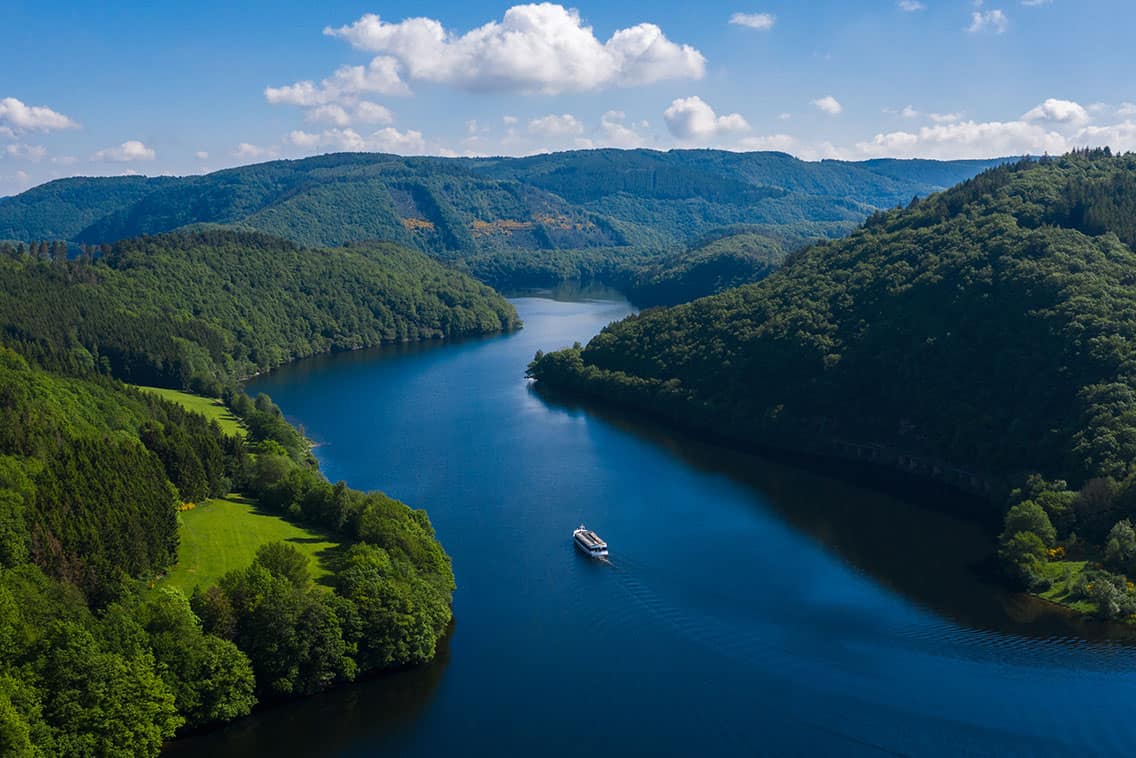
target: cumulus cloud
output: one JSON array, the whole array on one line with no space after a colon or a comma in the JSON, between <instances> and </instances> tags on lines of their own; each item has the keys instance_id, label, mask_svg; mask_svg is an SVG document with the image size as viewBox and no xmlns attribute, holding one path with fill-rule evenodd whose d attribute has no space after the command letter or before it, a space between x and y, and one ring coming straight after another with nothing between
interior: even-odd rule
<instances>
[{"instance_id":1,"label":"cumulus cloud","mask_svg":"<svg viewBox=\"0 0 1136 758\"><path fill-rule=\"evenodd\" d=\"M642 147L646 141L635 128L626 124L626 115L623 111L611 110L604 113L601 118L600 129L604 144L608 146L628 149ZM641 122L637 125L642 128L647 128L647 122Z\"/></svg>"},{"instance_id":2,"label":"cumulus cloud","mask_svg":"<svg viewBox=\"0 0 1136 758\"><path fill-rule=\"evenodd\" d=\"M307 150L317 149L360 152L364 151L406 154L422 154L427 152L427 145L421 132L410 130L403 132L388 126L365 136L352 129L333 128L317 133L310 133L299 130L290 133L287 140L291 145Z\"/></svg>"},{"instance_id":3,"label":"cumulus cloud","mask_svg":"<svg viewBox=\"0 0 1136 758\"><path fill-rule=\"evenodd\" d=\"M1008 29L1009 19L1001 9L994 9L988 11L976 10L972 12L971 23L967 30L971 34L990 32L996 34L1002 34Z\"/></svg>"},{"instance_id":4,"label":"cumulus cloud","mask_svg":"<svg viewBox=\"0 0 1136 758\"><path fill-rule=\"evenodd\" d=\"M577 135L583 133L585 126L573 115L568 113L560 115L550 114L530 121L528 125L528 132L545 136L554 136Z\"/></svg>"},{"instance_id":5,"label":"cumulus cloud","mask_svg":"<svg viewBox=\"0 0 1136 758\"><path fill-rule=\"evenodd\" d=\"M389 57L380 56L375 58L366 66L341 66L333 75L322 80L318 85L309 80L300 81L293 84L280 87L266 87L264 92L266 100L272 104L284 104L310 107L347 100L365 93L392 95L409 94L409 89L399 76L397 60Z\"/></svg>"},{"instance_id":6,"label":"cumulus cloud","mask_svg":"<svg viewBox=\"0 0 1136 758\"><path fill-rule=\"evenodd\" d=\"M1024 114L1022 118L1026 121L1046 121L1077 125L1087 124L1091 119L1087 110L1079 104L1073 101L1050 98Z\"/></svg>"},{"instance_id":7,"label":"cumulus cloud","mask_svg":"<svg viewBox=\"0 0 1136 758\"><path fill-rule=\"evenodd\" d=\"M389 109L381 105L367 101L361 101L353 105L345 106L337 104L327 104L314 107L306 112L305 119L310 122L323 122L332 123L341 127L346 127L354 123L377 124L391 124L395 118Z\"/></svg>"},{"instance_id":8,"label":"cumulus cloud","mask_svg":"<svg viewBox=\"0 0 1136 758\"><path fill-rule=\"evenodd\" d=\"M376 14L366 14L351 25L325 29L323 33L346 40L356 48L394 58L410 80L450 85L470 90L552 94L649 83L669 79L701 78L705 71L705 58L696 48L671 42L657 25L646 23L618 30L605 42L600 41L575 10L551 3L512 6L500 21L492 21L463 34L446 30L440 21L428 18L411 18L397 23L385 22Z\"/></svg>"},{"instance_id":9,"label":"cumulus cloud","mask_svg":"<svg viewBox=\"0 0 1136 758\"><path fill-rule=\"evenodd\" d=\"M899 0L898 5L899 9L906 12L914 12L923 10L927 7L923 3L918 0Z\"/></svg>"},{"instance_id":10,"label":"cumulus cloud","mask_svg":"<svg viewBox=\"0 0 1136 758\"><path fill-rule=\"evenodd\" d=\"M47 149L41 145L32 145L16 143L5 146L4 154L9 157L36 163L44 159L47 155Z\"/></svg>"},{"instance_id":11,"label":"cumulus cloud","mask_svg":"<svg viewBox=\"0 0 1136 758\"><path fill-rule=\"evenodd\" d=\"M830 95L811 101L811 104L820 110L828 114L833 116L841 114L843 110L843 105L832 96Z\"/></svg>"},{"instance_id":12,"label":"cumulus cloud","mask_svg":"<svg viewBox=\"0 0 1136 758\"><path fill-rule=\"evenodd\" d=\"M278 153L277 149L270 147L264 147L251 143L245 142L241 142L233 152L235 158L247 160L254 160L275 157Z\"/></svg>"},{"instance_id":13,"label":"cumulus cloud","mask_svg":"<svg viewBox=\"0 0 1136 758\"><path fill-rule=\"evenodd\" d=\"M13 96L0 99L0 123L7 125L6 130L8 135L14 136L14 130L40 131L44 132L56 130L78 128L79 124L67 116L45 106L29 106Z\"/></svg>"},{"instance_id":14,"label":"cumulus cloud","mask_svg":"<svg viewBox=\"0 0 1136 758\"><path fill-rule=\"evenodd\" d=\"M697 96L675 99L664 112L663 117L669 131L677 138L684 141L693 141L704 140L732 133L747 131L750 126L741 115L736 113L718 116L712 107Z\"/></svg>"},{"instance_id":15,"label":"cumulus cloud","mask_svg":"<svg viewBox=\"0 0 1136 758\"><path fill-rule=\"evenodd\" d=\"M1036 124L1022 121L1002 122L985 122L965 121L923 127L916 132L902 131L878 134L870 141L858 143L856 147L860 154L881 157L921 157L948 160L955 159L1065 152L1070 146L1067 137Z\"/></svg>"},{"instance_id":16,"label":"cumulus cloud","mask_svg":"<svg viewBox=\"0 0 1136 758\"><path fill-rule=\"evenodd\" d=\"M776 21L776 17L772 14L768 13L739 13L733 13L728 22L733 25L739 25L758 30L767 30L772 29Z\"/></svg>"},{"instance_id":17,"label":"cumulus cloud","mask_svg":"<svg viewBox=\"0 0 1136 758\"><path fill-rule=\"evenodd\" d=\"M156 159L156 154L154 150L148 147L142 142L138 140L129 140L118 146L106 148L96 151L91 158L96 161L117 162L147 161Z\"/></svg>"}]
</instances>

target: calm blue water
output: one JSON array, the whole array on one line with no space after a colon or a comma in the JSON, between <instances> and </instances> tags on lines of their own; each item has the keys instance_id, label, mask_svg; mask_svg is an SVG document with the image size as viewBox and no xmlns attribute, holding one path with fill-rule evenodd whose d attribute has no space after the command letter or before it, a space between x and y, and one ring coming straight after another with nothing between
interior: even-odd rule
<instances>
[{"instance_id":1,"label":"calm blue water","mask_svg":"<svg viewBox=\"0 0 1136 758\"><path fill-rule=\"evenodd\" d=\"M268 392L321 446L316 450L326 475L360 489L378 488L428 511L457 571L456 627L435 664L265 711L221 731L175 745L174 753L221 755L319 755L613 754L690 755L809 754L994 754L1129 753L1136 744L1136 657L1131 647L1090 639L1103 633L983 581L990 540L978 527L838 481L709 447L613 415L542 399L521 377L534 352L583 341L631 309L621 301L515 300L527 328L515 335L457 344L399 347L309 360L257 380L249 389ZM611 567L575 552L569 535L584 520L612 545Z\"/></svg>"}]
</instances>

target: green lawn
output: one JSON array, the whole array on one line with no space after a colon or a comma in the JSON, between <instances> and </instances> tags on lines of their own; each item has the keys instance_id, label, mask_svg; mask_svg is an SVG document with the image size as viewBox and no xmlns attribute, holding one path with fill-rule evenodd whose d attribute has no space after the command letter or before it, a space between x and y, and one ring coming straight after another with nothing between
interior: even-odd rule
<instances>
[{"instance_id":1,"label":"green lawn","mask_svg":"<svg viewBox=\"0 0 1136 758\"><path fill-rule=\"evenodd\" d=\"M1069 607L1083 613L1093 613L1097 610L1094 603L1081 597L1072 596L1071 589L1077 583L1088 564L1086 561L1059 561L1045 564L1045 572L1052 583L1051 587L1038 594L1043 598Z\"/></svg>"},{"instance_id":2,"label":"green lawn","mask_svg":"<svg viewBox=\"0 0 1136 758\"><path fill-rule=\"evenodd\" d=\"M239 421L219 399L200 396L172 389L143 386L137 386L138 389L158 395L169 401L176 403L191 411L205 415L207 419L214 420L220 425L223 433L229 436L244 435L244 430Z\"/></svg>"},{"instance_id":3,"label":"green lawn","mask_svg":"<svg viewBox=\"0 0 1136 758\"><path fill-rule=\"evenodd\" d=\"M194 509L180 513L178 562L157 585L177 587L188 595L196 585L210 586L228 571L247 567L252 561L258 548L268 542L281 541L294 545L312 558L310 567L313 578L318 580L329 573L327 565L340 545L325 535L305 529L278 517L260 512L252 502L238 495L231 495L221 500L210 500Z\"/></svg>"}]
</instances>

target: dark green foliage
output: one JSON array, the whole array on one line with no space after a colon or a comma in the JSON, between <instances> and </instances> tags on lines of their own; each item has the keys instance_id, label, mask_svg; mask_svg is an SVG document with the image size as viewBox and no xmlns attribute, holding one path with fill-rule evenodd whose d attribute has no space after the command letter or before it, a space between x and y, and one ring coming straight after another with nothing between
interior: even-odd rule
<instances>
[{"instance_id":1,"label":"dark green foliage","mask_svg":"<svg viewBox=\"0 0 1136 758\"><path fill-rule=\"evenodd\" d=\"M654 264L636 278L626 290L629 298L638 305L644 307L678 304L723 291L730 288L758 281L772 273L784 260L786 253L779 240L762 234L742 233L725 236L679 254L670 256Z\"/></svg>"},{"instance_id":2,"label":"dark green foliage","mask_svg":"<svg viewBox=\"0 0 1136 758\"><path fill-rule=\"evenodd\" d=\"M1029 532L1038 536L1046 547L1054 546L1056 539L1056 532L1043 508L1035 502L1027 500L1011 507L1004 518L1003 541L1007 541L1015 535L1022 532Z\"/></svg>"},{"instance_id":3,"label":"dark green foliage","mask_svg":"<svg viewBox=\"0 0 1136 758\"><path fill-rule=\"evenodd\" d=\"M0 261L0 322L6 326L5 341L45 366L81 376L100 370L134 383L216 392L222 383L316 353L360 348L391 341L426 339L498 332L516 326L515 310L491 290L412 251L390 245L368 245L333 251L311 251L261 234L207 231L119 242L98 263L30 264Z\"/></svg>"},{"instance_id":4,"label":"dark green foliage","mask_svg":"<svg viewBox=\"0 0 1136 758\"><path fill-rule=\"evenodd\" d=\"M195 727L226 721L248 714L256 701L253 693L255 684L253 671L248 659L229 641L204 633L200 621L193 613L186 598L177 591L163 590L141 604L135 612L138 622L147 635L155 660L161 667L162 676L174 695L176 707L188 726Z\"/></svg>"},{"instance_id":5,"label":"dark green foliage","mask_svg":"<svg viewBox=\"0 0 1136 758\"><path fill-rule=\"evenodd\" d=\"M1105 542L1104 563L1111 570L1131 576L1136 576L1136 532L1128 520L1122 520L1116 524L1110 532Z\"/></svg>"},{"instance_id":6,"label":"dark green foliage","mask_svg":"<svg viewBox=\"0 0 1136 758\"><path fill-rule=\"evenodd\" d=\"M708 150L591 150L515 158L466 159L414 158L372 154L340 154L240 167L202 176L155 179L72 179L52 182L0 202L0 240L60 239L92 245L183 228L204 229L221 225L270 233L305 245L332 246L354 241L379 239L404 244L463 265L496 286L545 286L566 279L588 278L602 268L588 250L607 263L617 263L627 250L649 256L671 253L693 244L711 230L738 224L761 224L780 234L815 239L844 233L876 209L888 208L955 183L1001 161L932 161L804 162L782 153L736 153ZM617 277L634 276L636 269L618 270Z\"/></svg>"},{"instance_id":7,"label":"dark green foliage","mask_svg":"<svg viewBox=\"0 0 1136 758\"><path fill-rule=\"evenodd\" d=\"M1080 484L1095 477L1127 478L1136 460L1136 384L1132 345L1136 343L1136 255L1113 231L1100 232L1102 222L1126 230L1129 217L1100 215L1091 227L1053 225L1068 217L1066 187L1113 186L1136 173L1136 157L1091 153L1003 166L904 210L877 215L847 240L819 245L790 257L785 266L763 281L674 308L649 312L609 327L578 354L550 354L532 368L536 378L620 401L736 440L808 449L848 449L871 459L878 447L913 455L942 471L947 462L970 469L960 479L998 481L1028 470Z\"/></svg>"}]
</instances>

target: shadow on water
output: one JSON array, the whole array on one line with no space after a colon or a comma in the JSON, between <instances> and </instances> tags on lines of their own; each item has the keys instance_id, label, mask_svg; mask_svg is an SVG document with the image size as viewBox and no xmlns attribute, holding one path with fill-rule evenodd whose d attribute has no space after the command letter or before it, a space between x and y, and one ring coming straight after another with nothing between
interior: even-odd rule
<instances>
[{"instance_id":1,"label":"shadow on water","mask_svg":"<svg viewBox=\"0 0 1136 758\"><path fill-rule=\"evenodd\" d=\"M764 504L785 523L816 542L858 572L925 609L967 627L1034 638L1074 638L1090 641L1116 640L1136 643L1136 629L1128 625L1087 620L1064 608L1027 594L1009 591L998 580L995 550L996 518L982 517L983 509L997 513L991 505L939 485L892 477L863 467L784 454L763 455L741 452L679 432L661 423L602 403L577 398L531 384L531 392L548 407L572 413L584 413L662 448L691 467L709 473L723 475L761 494Z\"/></svg>"},{"instance_id":2,"label":"shadow on water","mask_svg":"<svg viewBox=\"0 0 1136 758\"><path fill-rule=\"evenodd\" d=\"M260 708L251 715L216 730L176 740L165 747L163 756L209 755L215 757L261 755L296 756L297 745L312 745L312 734L320 735L321 754L351 754L376 733L390 734L395 741L399 733L415 723L434 697L450 660L450 644L455 626L451 623L450 629L439 643L434 660L423 666L378 675L318 695Z\"/></svg>"}]
</instances>

